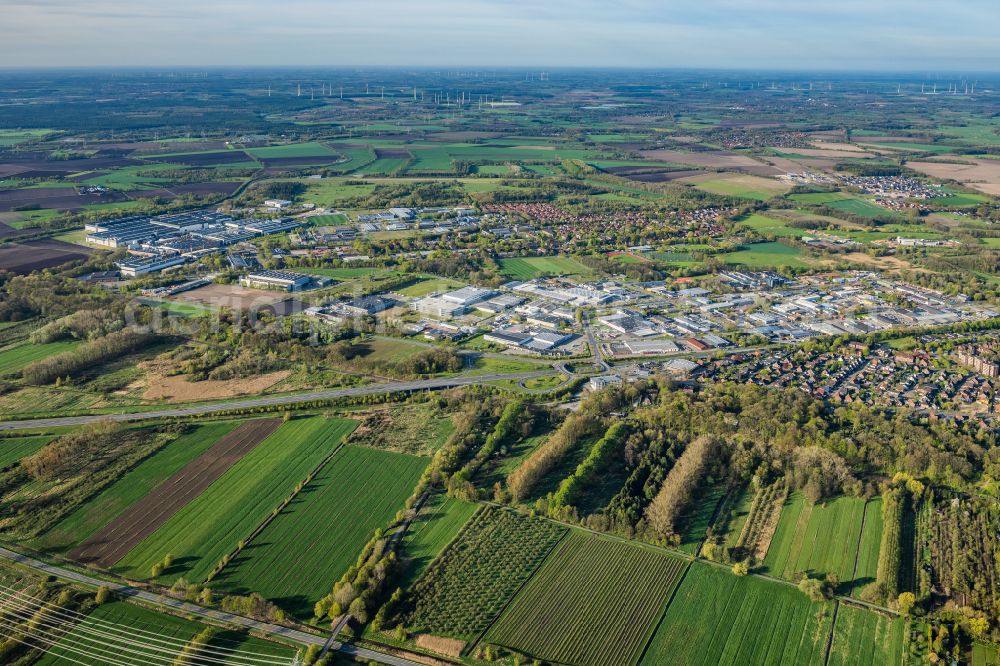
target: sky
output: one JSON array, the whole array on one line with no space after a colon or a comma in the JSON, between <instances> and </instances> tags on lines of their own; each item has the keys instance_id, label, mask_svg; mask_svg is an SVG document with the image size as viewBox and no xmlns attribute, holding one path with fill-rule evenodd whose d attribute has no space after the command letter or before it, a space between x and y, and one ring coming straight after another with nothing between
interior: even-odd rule
<instances>
[{"instance_id":1,"label":"sky","mask_svg":"<svg viewBox=\"0 0 1000 666\"><path fill-rule=\"evenodd\" d=\"M476 66L794 69L944 71L1000 71L1000 0L989 0L347 0L1 0L0 5L0 68L85 66L196 67L227 66Z\"/></svg>"}]
</instances>

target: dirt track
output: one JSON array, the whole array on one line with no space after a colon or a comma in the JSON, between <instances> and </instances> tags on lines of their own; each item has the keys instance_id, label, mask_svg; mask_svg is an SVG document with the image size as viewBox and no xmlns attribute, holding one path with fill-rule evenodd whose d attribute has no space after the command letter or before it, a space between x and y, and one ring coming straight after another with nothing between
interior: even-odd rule
<instances>
[{"instance_id":1,"label":"dirt track","mask_svg":"<svg viewBox=\"0 0 1000 666\"><path fill-rule=\"evenodd\" d=\"M85 564L94 564L103 568L111 568L131 549L151 534L240 460L280 425L281 419L261 419L244 423L220 439L214 446L157 486L143 498L134 504L109 524L71 551L68 557Z\"/></svg>"}]
</instances>

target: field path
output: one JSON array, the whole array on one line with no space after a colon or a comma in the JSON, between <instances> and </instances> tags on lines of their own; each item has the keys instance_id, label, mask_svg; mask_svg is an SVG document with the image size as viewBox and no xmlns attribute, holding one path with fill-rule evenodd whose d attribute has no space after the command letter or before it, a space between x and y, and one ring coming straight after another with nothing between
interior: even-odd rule
<instances>
[{"instance_id":1,"label":"field path","mask_svg":"<svg viewBox=\"0 0 1000 666\"><path fill-rule=\"evenodd\" d=\"M276 430L281 423L281 419L257 419L243 424L221 438L214 446L161 483L140 500L128 508L116 519L71 551L69 557L81 563L107 568L114 566L132 548L154 532L179 510L196 497L268 436Z\"/></svg>"}]
</instances>

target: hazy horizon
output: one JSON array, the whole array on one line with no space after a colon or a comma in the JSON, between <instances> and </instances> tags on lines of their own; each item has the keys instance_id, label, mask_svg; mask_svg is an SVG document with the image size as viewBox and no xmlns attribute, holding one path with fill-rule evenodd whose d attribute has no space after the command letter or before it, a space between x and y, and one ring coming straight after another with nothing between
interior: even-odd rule
<instances>
[{"instance_id":1,"label":"hazy horizon","mask_svg":"<svg viewBox=\"0 0 1000 666\"><path fill-rule=\"evenodd\" d=\"M444 0L431 0L418 4L395 1L329 4L315 0L289 0L278 10L261 1L201 3L182 0L167 5L145 6L120 0L101 0L83 5L63 0L10 0L0 23L0 68L369 67L471 68L542 67L874 72L994 72L1000 70L1000 45L991 32L1000 21L1000 4L978 0L959 0L944 6L889 0L875 3L856 0L803 4L777 0L710 0L664 4L648 0L630 0L612 5L591 0L553 0L540 7L522 0L503 3L473 0L458 4Z\"/></svg>"}]
</instances>

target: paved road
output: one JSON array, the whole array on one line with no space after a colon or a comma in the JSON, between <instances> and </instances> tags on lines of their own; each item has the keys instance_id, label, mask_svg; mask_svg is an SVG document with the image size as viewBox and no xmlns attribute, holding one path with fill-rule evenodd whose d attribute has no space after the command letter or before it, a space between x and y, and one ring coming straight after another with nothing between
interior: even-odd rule
<instances>
[{"instance_id":1,"label":"paved road","mask_svg":"<svg viewBox=\"0 0 1000 666\"><path fill-rule=\"evenodd\" d=\"M269 636L281 638L304 646L315 645L322 647L328 643L328 638L293 629L221 611L204 608L200 606L128 586L109 582L49 564L7 549L0 547L0 558L10 561L43 573L93 587L105 586L119 596L136 598L159 607L166 607L180 612L231 625L236 625L257 631ZM331 642L329 648L354 656L392 666L420 666L418 662L360 647Z\"/></svg>"},{"instance_id":2,"label":"paved road","mask_svg":"<svg viewBox=\"0 0 1000 666\"><path fill-rule=\"evenodd\" d=\"M286 395L280 395L241 399L209 404L141 412L47 418L0 422L0 431L82 425L105 419L121 422L161 418L191 416L231 410L264 406L287 405L318 400L385 393L437 390L460 386L473 385L499 380L519 380L554 374L556 370L550 369L519 373L502 373L473 376L465 375L453 377L378 384L340 389L332 389Z\"/></svg>"}]
</instances>

